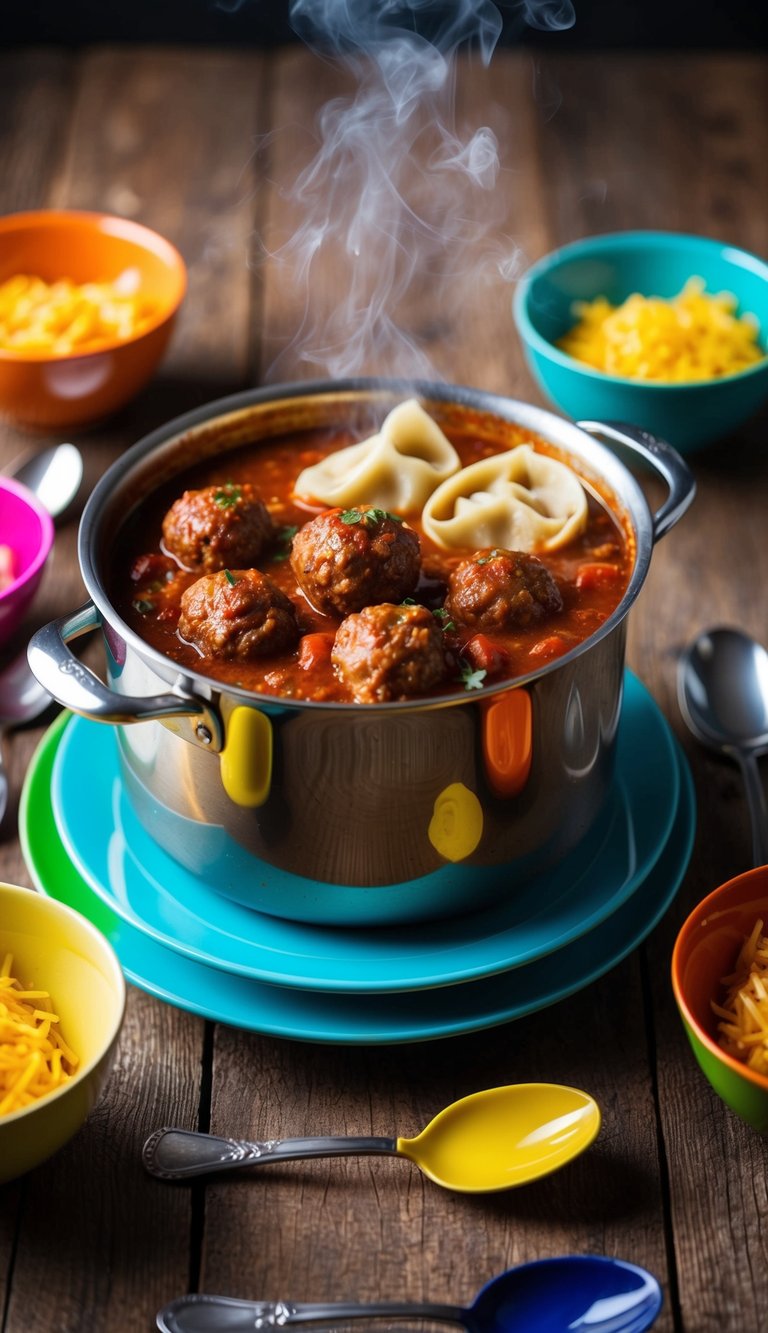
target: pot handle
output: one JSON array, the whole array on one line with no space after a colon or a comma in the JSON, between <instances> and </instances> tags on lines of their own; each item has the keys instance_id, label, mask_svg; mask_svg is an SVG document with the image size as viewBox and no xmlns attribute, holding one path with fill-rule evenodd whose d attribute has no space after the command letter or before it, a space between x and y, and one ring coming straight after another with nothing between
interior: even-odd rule
<instances>
[{"instance_id":1,"label":"pot handle","mask_svg":"<svg viewBox=\"0 0 768 1333\"><path fill-rule=\"evenodd\" d=\"M222 726L217 713L208 703L183 687L181 675L169 694L144 697L125 696L109 688L67 648L69 641L101 627L101 619L93 602L89 601L73 612L43 626L32 636L28 648L28 660L34 675L52 697L65 707L91 720L119 725L158 719L208 749L220 751L222 743ZM193 723L174 723L175 719L194 719Z\"/></svg>"},{"instance_id":2,"label":"pot handle","mask_svg":"<svg viewBox=\"0 0 768 1333\"><path fill-rule=\"evenodd\" d=\"M578 421L577 425L580 429L609 441L620 443L639 455L668 484L669 496L652 518L654 543L666 534L678 521L689 507L695 495L696 483L691 470L677 451L669 444L641 428L621 422Z\"/></svg>"}]
</instances>

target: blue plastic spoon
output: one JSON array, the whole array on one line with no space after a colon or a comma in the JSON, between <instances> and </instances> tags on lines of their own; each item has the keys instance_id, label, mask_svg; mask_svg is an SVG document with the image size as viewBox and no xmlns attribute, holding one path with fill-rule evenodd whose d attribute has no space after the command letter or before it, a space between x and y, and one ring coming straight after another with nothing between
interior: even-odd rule
<instances>
[{"instance_id":1,"label":"blue plastic spoon","mask_svg":"<svg viewBox=\"0 0 768 1333\"><path fill-rule=\"evenodd\" d=\"M253 1329L276 1328L312 1323L335 1323L358 1318L405 1318L455 1323L474 1333L641 1333L652 1326L662 1306L662 1293L656 1278L640 1267L607 1256L564 1256L532 1262L510 1269L490 1280L467 1308L438 1304L417 1304L401 1302L362 1304L356 1302L322 1303L261 1302L194 1293L173 1301L157 1315L157 1328L163 1333L253 1333Z\"/></svg>"}]
</instances>

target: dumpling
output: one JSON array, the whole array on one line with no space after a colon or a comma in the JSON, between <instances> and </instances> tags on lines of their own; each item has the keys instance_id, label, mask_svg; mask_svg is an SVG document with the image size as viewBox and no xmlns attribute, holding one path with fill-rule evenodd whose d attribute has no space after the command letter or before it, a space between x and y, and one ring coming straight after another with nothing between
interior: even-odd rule
<instances>
[{"instance_id":1,"label":"dumpling","mask_svg":"<svg viewBox=\"0 0 768 1333\"><path fill-rule=\"evenodd\" d=\"M548 456L536 452L531 445L522 444L504 453L487 458L465 468L442 484L429 498L422 517L424 531L441 547L498 548L527 552L550 550L565 545L583 531L587 521L587 498L582 484L570 467Z\"/></svg>"},{"instance_id":2,"label":"dumpling","mask_svg":"<svg viewBox=\"0 0 768 1333\"><path fill-rule=\"evenodd\" d=\"M442 431L414 398L400 404L388 414L379 432L366 440L343 449L301 472L294 486L295 495L319 501L333 507L363 503L401 514L413 513L421 510L431 494L444 480L460 470L459 456Z\"/></svg>"}]
</instances>

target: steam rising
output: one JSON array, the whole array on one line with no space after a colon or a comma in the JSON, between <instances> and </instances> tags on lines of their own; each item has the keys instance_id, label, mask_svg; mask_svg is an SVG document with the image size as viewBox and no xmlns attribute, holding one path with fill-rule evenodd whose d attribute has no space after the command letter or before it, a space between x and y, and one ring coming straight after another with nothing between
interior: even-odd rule
<instances>
[{"instance_id":1,"label":"steam rising","mask_svg":"<svg viewBox=\"0 0 768 1333\"><path fill-rule=\"evenodd\" d=\"M489 64L502 30L501 12L490 0L292 0L291 23L305 42L352 80L352 91L329 101L318 114L316 153L284 190L296 227L273 251L281 293L297 315L294 334L267 373L271 379L378 374L408 378L437 377L426 347L435 331L424 327L420 312L428 288L430 308L441 310L441 325L449 329L471 303L482 299L483 284L514 279L520 271L520 255L512 240L502 241L502 202L496 190L501 165L497 138L492 128L459 126L456 115L457 50L466 50L467 60ZM530 26L565 27L574 21L570 0L524 0L514 9ZM324 291L323 275L343 276L333 292Z\"/></svg>"}]
</instances>

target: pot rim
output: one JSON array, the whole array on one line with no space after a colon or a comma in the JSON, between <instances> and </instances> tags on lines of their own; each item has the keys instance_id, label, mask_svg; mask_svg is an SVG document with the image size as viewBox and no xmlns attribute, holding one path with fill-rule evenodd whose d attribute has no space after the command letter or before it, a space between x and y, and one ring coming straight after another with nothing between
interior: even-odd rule
<instances>
[{"instance_id":1,"label":"pot rim","mask_svg":"<svg viewBox=\"0 0 768 1333\"><path fill-rule=\"evenodd\" d=\"M211 401L174 418L139 439L110 466L97 483L83 511L78 534L78 555L83 581L103 623L170 685L181 683L208 703L223 695L238 703L260 706L265 710L361 711L358 702L305 700L247 690L181 666L146 642L118 614L107 594L93 555L108 520L115 491L124 483L139 463L191 431L238 414L251 407L292 399L332 397L399 399L405 396L476 410L510 423L526 426L552 444L574 454L607 485L629 521L636 545L634 566L624 596L607 620L587 638L563 655L524 674L470 691L363 705L366 713L420 711L482 701L549 676L573 661L615 630L632 607L646 578L654 543L653 519L645 494L625 464L608 447L578 425L534 404L477 388L444 382L361 376L353 379L296 381L248 389Z\"/></svg>"}]
</instances>

